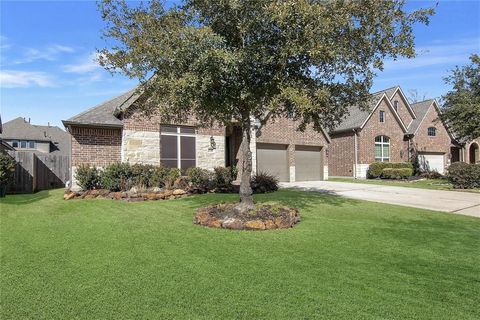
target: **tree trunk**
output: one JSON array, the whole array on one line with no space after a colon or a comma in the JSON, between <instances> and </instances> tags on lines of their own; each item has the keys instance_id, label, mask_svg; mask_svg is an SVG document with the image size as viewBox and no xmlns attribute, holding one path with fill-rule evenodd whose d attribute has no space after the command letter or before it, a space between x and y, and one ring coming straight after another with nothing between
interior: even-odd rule
<instances>
[{"instance_id":1,"label":"tree trunk","mask_svg":"<svg viewBox=\"0 0 480 320\"><path fill-rule=\"evenodd\" d=\"M240 212L245 212L251 209L254 209L255 207L253 200L253 192L251 186L252 162L252 153L250 149L251 131L250 120L247 116L242 123L242 141L240 146L241 160L240 167L241 173L241 178L239 196L240 194L240 202L235 208Z\"/></svg>"}]
</instances>

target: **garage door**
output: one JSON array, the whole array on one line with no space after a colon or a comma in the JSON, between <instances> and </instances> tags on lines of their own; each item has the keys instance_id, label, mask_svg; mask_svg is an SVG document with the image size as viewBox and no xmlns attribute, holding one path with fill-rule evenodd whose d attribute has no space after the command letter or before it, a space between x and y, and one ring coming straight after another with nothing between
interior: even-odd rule
<instances>
[{"instance_id":1,"label":"garage door","mask_svg":"<svg viewBox=\"0 0 480 320\"><path fill-rule=\"evenodd\" d=\"M444 174L444 155L442 154L419 154L419 164L421 169L425 171L435 171L441 174Z\"/></svg>"},{"instance_id":2,"label":"garage door","mask_svg":"<svg viewBox=\"0 0 480 320\"><path fill-rule=\"evenodd\" d=\"M322 179L322 170L321 151L321 147L299 146L295 146L295 177L296 181L317 181Z\"/></svg>"},{"instance_id":3,"label":"garage door","mask_svg":"<svg viewBox=\"0 0 480 320\"><path fill-rule=\"evenodd\" d=\"M271 144L262 144L258 143L257 146L257 172L263 172L271 174L277 177L281 181L289 181L289 175L287 145Z\"/></svg>"}]
</instances>

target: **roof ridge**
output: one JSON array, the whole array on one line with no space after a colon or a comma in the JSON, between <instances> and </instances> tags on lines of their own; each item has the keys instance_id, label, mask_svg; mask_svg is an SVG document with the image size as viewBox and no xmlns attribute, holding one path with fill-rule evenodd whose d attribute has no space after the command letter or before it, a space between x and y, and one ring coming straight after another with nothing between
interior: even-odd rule
<instances>
[{"instance_id":1,"label":"roof ridge","mask_svg":"<svg viewBox=\"0 0 480 320\"><path fill-rule=\"evenodd\" d=\"M137 88L135 87L120 94L114 97L104 101L86 110L67 119L66 121L72 121L72 120L90 112L105 105L107 103L121 97L131 91L135 90ZM133 96L133 91L132 94Z\"/></svg>"},{"instance_id":2,"label":"roof ridge","mask_svg":"<svg viewBox=\"0 0 480 320\"><path fill-rule=\"evenodd\" d=\"M371 95L373 95L381 93L389 90L392 89L400 87L399 85L397 85L387 88L371 93Z\"/></svg>"}]
</instances>

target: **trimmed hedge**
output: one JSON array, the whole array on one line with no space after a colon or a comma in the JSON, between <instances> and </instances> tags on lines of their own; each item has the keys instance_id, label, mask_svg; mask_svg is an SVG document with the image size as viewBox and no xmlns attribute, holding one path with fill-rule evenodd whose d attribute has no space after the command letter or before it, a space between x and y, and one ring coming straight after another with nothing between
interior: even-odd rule
<instances>
[{"instance_id":1,"label":"trimmed hedge","mask_svg":"<svg viewBox=\"0 0 480 320\"><path fill-rule=\"evenodd\" d=\"M387 168L398 169L407 168L412 170L412 175L413 173L413 167L412 163L408 162L401 162L397 163L387 162L375 162L371 164L370 163L369 168L367 174L367 178L370 178L369 179L382 177L382 171Z\"/></svg>"},{"instance_id":2,"label":"trimmed hedge","mask_svg":"<svg viewBox=\"0 0 480 320\"><path fill-rule=\"evenodd\" d=\"M454 188L463 189L480 188L480 164L469 164L462 162L457 162L450 165L448 169L447 175L447 179L452 183Z\"/></svg>"},{"instance_id":3,"label":"trimmed hedge","mask_svg":"<svg viewBox=\"0 0 480 320\"><path fill-rule=\"evenodd\" d=\"M388 179L405 179L413 175L413 169L411 168L386 168L382 170L382 177Z\"/></svg>"}]
</instances>

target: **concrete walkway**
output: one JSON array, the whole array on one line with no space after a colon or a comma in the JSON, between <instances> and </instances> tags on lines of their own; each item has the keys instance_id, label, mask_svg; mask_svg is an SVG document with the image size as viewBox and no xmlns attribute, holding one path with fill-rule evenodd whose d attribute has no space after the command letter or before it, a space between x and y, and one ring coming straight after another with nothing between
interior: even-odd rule
<instances>
[{"instance_id":1,"label":"concrete walkway","mask_svg":"<svg viewBox=\"0 0 480 320\"><path fill-rule=\"evenodd\" d=\"M480 193L433 190L391 186L385 186L368 184L340 182L320 181L306 181L302 182L280 183L281 187L297 189L307 191L331 193L355 199L365 200L406 206L447 212L477 217L480 217Z\"/></svg>"}]
</instances>

